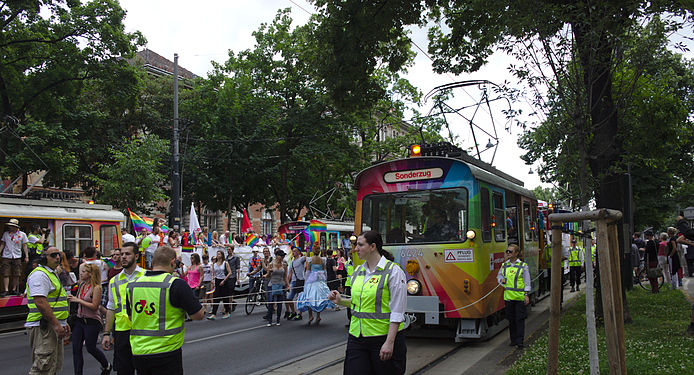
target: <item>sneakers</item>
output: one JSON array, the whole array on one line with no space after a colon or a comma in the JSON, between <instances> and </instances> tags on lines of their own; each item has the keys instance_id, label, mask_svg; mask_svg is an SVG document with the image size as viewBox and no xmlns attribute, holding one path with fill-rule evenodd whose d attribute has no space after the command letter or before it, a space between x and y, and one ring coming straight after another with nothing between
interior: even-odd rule
<instances>
[{"instance_id":1,"label":"sneakers","mask_svg":"<svg viewBox=\"0 0 694 375\"><path fill-rule=\"evenodd\" d=\"M298 321L303 319L301 314L294 314L292 319L290 320Z\"/></svg>"},{"instance_id":2,"label":"sneakers","mask_svg":"<svg viewBox=\"0 0 694 375\"><path fill-rule=\"evenodd\" d=\"M269 321L266 325L266 327L271 327L272 325L271 321L270 323Z\"/></svg>"},{"instance_id":3,"label":"sneakers","mask_svg":"<svg viewBox=\"0 0 694 375\"><path fill-rule=\"evenodd\" d=\"M101 375L110 375L110 374L112 370L112 365L110 362L106 368L102 368Z\"/></svg>"},{"instance_id":4,"label":"sneakers","mask_svg":"<svg viewBox=\"0 0 694 375\"><path fill-rule=\"evenodd\" d=\"M274 324L276 326L280 326L280 322L278 321Z\"/></svg>"},{"instance_id":5,"label":"sneakers","mask_svg":"<svg viewBox=\"0 0 694 375\"><path fill-rule=\"evenodd\" d=\"M286 311L284 315L284 318L288 320L292 320L295 314L296 313L294 313L287 311Z\"/></svg>"},{"instance_id":6,"label":"sneakers","mask_svg":"<svg viewBox=\"0 0 694 375\"><path fill-rule=\"evenodd\" d=\"M214 315L210 315L206 318L209 320L215 320L216 318L216 316Z\"/></svg>"},{"instance_id":7,"label":"sneakers","mask_svg":"<svg viewBox=\"0 0 694 375\"><path fill-rule=\"evenodd\" d=\"M228 319L230 317L230 313L227 313L223 315L222 318L223 319Z\"/></svg>"}]
</instances>

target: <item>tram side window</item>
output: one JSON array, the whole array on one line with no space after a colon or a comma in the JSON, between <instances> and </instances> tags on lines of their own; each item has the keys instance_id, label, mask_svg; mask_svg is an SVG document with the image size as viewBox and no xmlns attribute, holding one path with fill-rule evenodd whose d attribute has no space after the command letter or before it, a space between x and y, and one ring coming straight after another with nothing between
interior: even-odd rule
<instances>
[{"instance_id":1,"label":"tram side window","mask_svg":"<svg viewBox=\"0 0 694 375\"><path fill-rule=\"evenodd\" d=\"M103 256L110 256L113 250L118 247L118 237L117 239L118 231L116 225L102 225L100 228L100 250Z\"/></svg>"},{"instance_id":2,"label":"tram side window","mask_svg":"<svg viewBox=\"0 0 694 375\"><path fill-rule=\"evenodd\" d=\"M538 212L536 203L533 203L531 207L532 222L532 226L531 229L533 233L533 241L538 241L539 223L538 225L537 212Z\"/></svg>"},{"instance_id":3,"label":"tram side window","mask_svg":"<svg viewBox=\"0 0 694 375\"><path fill-rule=\"evenodd\" d=\"M533 239L533 232L531 228L532 226L533 228L532 222L532 218L530 210L530 206L529 203L525 202L524 204L523 202L523 215L524 225L525 241L532 241Z\"/></svg>"},{"instance_id":4,"label":"tram side window","mask_svg":"<svg viewBox=\"0 0 694 375\"><path fill-rule=\"evenodd\" d=\"M481 206L481 215L482 237L483 241L487 242L491 241L491 222L490 213L489 190L486 188L481 188L480 196L481 196L480 202Z\"/></svg>"},{"instance_id":5,"label":"tram side window","mask_svg":"<svg viewBox=\"0 0 694 375\"><path fill-rule=\"evenodd\" d=\"M72 251L77 256L79 256L81 252L88 247L93 245L92 230L92 226L83 224L64 224L63 229L63 251L68 250Z\"/></svg>"},{"instance_id":6,"label":"tram side window","mask_svg":"<svg viewBox=\"0 0 694 375\"><path fill-rule=\"evenodd\" d=\"M492 197L493 206L494 214L494 233L496 242L501 242L506 240L506 222L503 202L503 198L502 194L497 192L493 192Z\"/></svg>"},{"instance_id":7,"label":"tram side window","mask_svg":"<svg viewBox=\"0 0 694 375\"><path fill-rule=\"evenodd\" d=\"M428 190L369 195L363 199L362 230L373 229L382 234L386 244L437 242L462 242L467 229L467 209L468 197L467 190L463 188Z\"/></svg>"}]
</instances>

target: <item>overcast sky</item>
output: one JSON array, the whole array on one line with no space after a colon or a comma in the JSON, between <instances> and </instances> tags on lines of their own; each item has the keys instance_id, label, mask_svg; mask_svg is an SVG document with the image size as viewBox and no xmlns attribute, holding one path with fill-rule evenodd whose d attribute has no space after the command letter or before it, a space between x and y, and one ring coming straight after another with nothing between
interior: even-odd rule
<instances>
[{"instance_id":1,"label":"overcast sky","mask_svg":"<svg viewBox=\"0 0 694 375\"><path fill-rule=\"evenodd\" d=\"M212 69L210 61L225 62L229 50L236 52L253 47L254 39L251 34L263 23L271 22L278 9L291 8L295 25L305 24L314 8L303 0L205 0L193 2L178 0L120 0L121 5L127 12L125 23L127 31L139 30L147 39L147 48L171 60L174 53L179 53L179 65L203 77ZM499 112L502 101L490 113L483 108L478 111L475 120L486 132L493 133L492 116L500 142L493 165L503 171L525 182L525 187L531 189L541 184L537 174L527 174L530 168L519 157L523 152L517 145L517 138L521 132L520 128L512 127L510 133L504 130L506 120ZM414 48L417 53L415 64L405 77L425 94L436 86L462 80L485 79L500 84L506 80L514 82L506 68L512 60L504 55L496 54L491 58L489 64L476 73L456 76L448 74L438 75L433 73L430 60L425 54ZM474 145L467 121L455 116L448 116L452 131L458 138L462 147L470 147ZM455 92L459 105L472 104L481 98L481 91L470 87L464 92L460 90ZM413 41L426 52L427 49L426 31L416 29L412 34ZM490 138L479 129L476 134L480 149L484 149ZM489 162L493 152L492 148L482 154L482 159ZM419 112L426 113L431 109L431 101L421 107ZM520 108L529 113L528 107L521 108L521 104L514 104L514 108ZM472 117L472 108L464 113L468 118ZM448 132L444 131L443 135L447 138Z\"/></svg>"}]
</instances>

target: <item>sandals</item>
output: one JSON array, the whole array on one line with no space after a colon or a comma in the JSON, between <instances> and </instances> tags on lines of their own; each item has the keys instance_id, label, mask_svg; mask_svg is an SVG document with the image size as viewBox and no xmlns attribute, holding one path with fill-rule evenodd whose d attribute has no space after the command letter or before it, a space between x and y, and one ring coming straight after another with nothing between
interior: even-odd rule
<instances>
[{"instance_id":1,"label":"sandals","mask_svg":"<svg viewBox=\"0 0 694 375\"><path fill-rule=\"evenodd\" d=\"M315 324L317 326L319 325L321 320L322 320L321 318L317 318Z\"/></svg>"},{"instance_id":2,"label":"sandals","mask_svg":"<svg viewBox=\"0 0 694 375\"><path fill-rule=\"evenodd\" d=\"M308 319L307 326L311 326L312 320L313 322L313 317L312 317Z\"/></svg>"}]
</instances>

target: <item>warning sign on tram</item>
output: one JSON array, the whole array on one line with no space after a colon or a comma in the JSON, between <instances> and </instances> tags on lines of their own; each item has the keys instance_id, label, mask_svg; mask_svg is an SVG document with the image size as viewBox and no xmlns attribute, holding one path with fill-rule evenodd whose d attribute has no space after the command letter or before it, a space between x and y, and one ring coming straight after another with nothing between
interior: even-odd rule
<instances>
[{"instance_id":1,"label":"warning sign on tram","mask_svg":"<svg viewBox=\"0 0 694 375\"><path fill-rule=\"evenodd\" d=\"M444 257L445 263L470 263L474 262L474 249L470 248L468 249L444 250Z\"/></svg>"}]
</instances>

